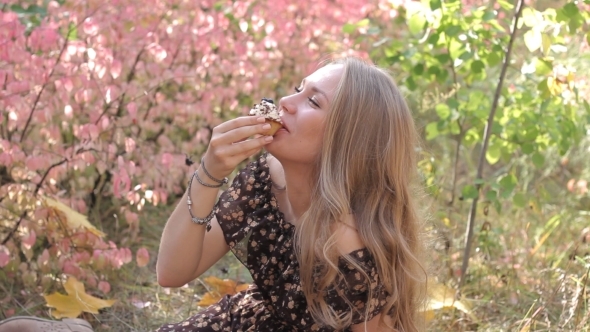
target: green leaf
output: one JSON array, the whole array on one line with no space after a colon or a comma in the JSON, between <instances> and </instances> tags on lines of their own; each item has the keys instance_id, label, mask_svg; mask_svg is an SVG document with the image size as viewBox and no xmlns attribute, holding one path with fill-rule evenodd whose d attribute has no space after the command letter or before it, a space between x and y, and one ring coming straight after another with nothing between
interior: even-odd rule
<instances>
[{"instance_id":1,"label":"green leaf","mask_svg":"<svg viewBox=\"0 0 590 332\"><path fill-rule=\"evenodd\" d=\"M406 79L405 83L406 87L410 90L413 91L417 88L417 85L413 77L411 76L410 76Z\"/></svg>"},{"instance_id":2,"label":"green leaf","mask_svg":"<svg viewBox=\"0 0 590 332\"><path fill-rule=\"evenodd\" d=\"M435 110L441 120L445 120L449 118L451 114L451 111L447 104L442 103L437 105L436 104Z\"/></svg>"},{"instance_id":3,"label":"green leaf","mask_svg":"<svg viewBox=\"0 0 590 332\"><path fill-rule=\"evenodd\" d=\"M487 61L488 65L492 67L497 65L501 63L502 59L502 54L497 52L490 52L487 57Z\"/></svg>"},{"instance_id":4,"label":"green leaf","mask_svg":"<svg viewBox=\"0 0 590 332\"><path fill-rule=\"evenodd\" d=\"M526 47L528 48L530 52L533 52L537 50L541 47L542 43L542 36L541 32L533 29L528 31L524 34L524 39Z\"/></svg>"},{"instance_id":5,"label":"green leaf","mask_svg":"<svg viewBox=\"0 0 590 332\"><path fill-rule=\"evenodd\" d=\"M443 54L436 55L435 57L440 64L446 65L451 61L451 57L450 55L446 53L441 53Z\"/></svg>"},{"instance_id":6,"label":"green leaf","mask_svg":"<svg viewBox=\"0 0 590 332\"><path fill-rule=\"evenodd\" d=\"M482 61L478 60L476 60L471 63L471 69L475 74L480 73L485 69L485 65Z\"/></svg>"},{"instance_id":7,"label":"green leaf","mask_svg":"<svg viewBox=\"0 0 590 332\"><path fill-rule=\"evenodd\" d=\"M465 199L474 199L478 197L478 191L476 187L472 185L467 185L462 188L462 197Z\"/></svg>"},{"instance_id":8,"label":"green leaf","mask_svg":"<svg viewBox=\"0 0 590 332\"><path fill-rule=\"evenodd\" d=\"M70 22L68 28L68 30L66 38L68 41L72 41L77 40L77 31L78 33L77 26L72 22Z\"/></svg>"},{"instance_id":9,"label":"green leaf","mask_svg":"<svg viewBox=\"0 0 590 332\"><path fill-rule=\"evenodd\" d=\"M535 151L535 148L533 144L529 143L523 143L521 147L522 152L528 155Z\"/></svg>"},{"instance_id":10,"label":"green leaf","mask_svg":"<svg viewBox=\"0 0 590 332\"><path fill-rule=\"evenodd\" d=\"M540 59L538 57L535 61L535 71L538 75L543 76L545 76L553 71L553 66L551 62L544 59Z\"/></svg>"},{"instance_id":11,"label":"green leaf","mask_svg":"<svg viewBox=\"0 0 590 332\"><path fill-rule=\"evenodd\" d=\"M549 53L552 41L550 35L545 33L542 33L542 43L541 48L542 46L542 51L546 56Z\"/></svg>"},{"instance_id":12,"label":"green leaf","mask_svg":"<svg viewBox=\"0 0 590 332\"><path fill-rule=\"evenodd\" d=\"M426 138L427 140L431 140L435 138L440 134L438 129L438 125L437 122L432 122L428 124L425 129L426 133Z\"/></svg>"},{"instance_id":13,"label":"green leaf","mask_svg":"<svg viewBox=\"0 0 590 332\"><path fill-rule=\"evenodd\" d=\"M430 9L433 11L437 9L441 8L441 0L430 0L429 5L430 5Z\"/></svg>"},{"instance_id":14,"label":"green leaf","mask_svg":"<svg viewBox=\"0 0 590 332\"><path fill-rule=\"evenodd\" d=\"M456 59L462 54L465 47L465 44L455 39L451 39L449 45L449 54L452 59Z\"/></svg>"},{"instance_id":15,"label":"green leaf","mask_svg":"<svg viewBox=\"0 0 590 332\"><path fill-rule=\"evenodd\" d=\"M415 65L413 69L413 73L416 75L422 75L424 72L424 65L421 63L419 63Z\"/></svg>"},{"instance_id":16,"label":"green leaf","mask_svg":"<svg viewBox=\"0 0 590 332\"><path fill-rule=\"evenodd\" d=\"M512 193L515 188L517 184L517 178L513 174L509 174L505 176L498 182L503 190L502 193L502 197L507 198Z\"/></svg>"},{"instance_id":17,"label":"green leaf","mask_svg":"<svg viewBox=\"0 0 590 332\"><path fill-rule=\"evenodd\" d=\"M433 33L428 37L427 42L432 45L437 45L440 38L440 34L438 33Z\"/></svg>"},{"instance_id":18,"label":"green leaf","mask_svg":"<svg viewBox=\"0 0 590 332\"><path fill-rule=\"evenodd\" d=\"M590 45L590 33L589 31L586 35L586 40L589 45Z\"/></svg>"},{"instance_id":19,"label":"green leaf","mask_svg":"<svg viewBox=\"0 0 590 332\"><path fill-rule=\"evenodd\" d=\"M532 156L532 160L534 165L538 168L544 167L543 166L545 161L545 157L541 154L539 152L535 152Z\"/></svg>"},{"instance_id":20,"label":"green leaf","mask_svg":"<svg viewBox=\"0 0 590 332\"><path fill-rule=\"evenodd\" d=\"M451 134L456 135L460 134L461 132L461 128L460 128L458 123L456 122L451 122L449 128Z\"/></svg>"},{"instance_id":21,"label":"green leaf","mask_svg":"<svg viewBox=\"0 0 590 332\"><path fill-rule=\"evenodd\" d=\"M498 162L501 156L502 148L501 144L498 140L494 140L488 147L488 149L486 152L486 159L490 165L492 165Z\"/></svg>"},{"instance_id":22,"label":"green leaf","mask_svg":"<svg viewBox=\"0 0 590 332\"><path fill-rule=\"evenodd\" d=\"M366 18L364 19L363 19L356 23L356 26L359 27L365 27L369 25L370 21L370 20Z\"/></svg>"},{"instance_id":23,"label":"green leaf","mask_svg":"<svg viewBox=\"0 0 590 332\"><path fill-rule=\"evenodd\" d=\"M525 207L527 203L527 200L524 194L520 193L516 193L513 198L513 204L518 207Z\"/></svg>"},{"instance_id":24,"label":"green leaf","mask_svg":"<svg viewBox=\"0 0 590 332\"><path fill-rule=\"evenodd\" d=\"M342 27L342 31L345 33L349 34L353 33L356 29L356 25L355 24L347 23Z\"/></svg>"},{"instance_id":25,"label":"green leaf","mask_svg":"<svg viewBox=\"0 0 590 332\"><path fill-rule=\"evenodd\" d=\"M528 27L532 28L536 26L537 24L541 23L539 19L539 16L536 14L540 13L534 9L530 7L527 7L523 9L522 16L522 22Z\"/></svg>"},{"instance_id":26,"label":"green leaf","mask_svg":"<svg viewBox=\"0 0 590 332\"><path fill-rule=\"evenodd\" d=\"M488 190L486 193L486 199L490 201L496 201L497 199L497 192L494 190Z\"/></svg>"},{"instance_id":27,"label":"green leaf","mask_svg":"<svg viewBox=\"0 0 590 332\"><path fill-rule=\"evenodd\" d=\"M426 18L420 13L419 13L412 15L408 20L408 24L409 30L412 34L416 35L419 34L423 31L426 24Z\"/></svg>"},{"instance_id":28,"label":"green leaf","mask_svg":"<svg viewBox=\"0 0 590 332\"><path fill-rule=\"evenodd\" d=\"M486 11L482 18L485 21L489 21L496 18L496 16L494 12L492 11Z\"/></svg>"},{"instance_id":29,"label":"green leaf","mask_svg":"<svg viewBox=\"0 0 590 332\"><path fill-rule=\"evenodd\" d=\"M460 26L454 25L447 27L444 32L445 32L446 35L450 37L454 37L458 35L461 31L462 30Z\"/></svg>"},{"instance_id":30,"label":"green leaf","mask_svg":"<svg viewBox=\"0 0 590 332\"><path fill-rule=\"evenodd\" d=\"M578 15L579 13L579 9L575 3L571 2L567 4L562 8L563 13L567 16L567 17L572 18Z\"/></svg>"},{"instance_id":31,"label":"green leaf","mask_svg":"<svg viewBox=\"0 0 590 332\"><path fill-rule=\"evenodd\" d=\"M514 5L510 3L505 0L498 0L498 2L502 8L508 11L511 11L514 7Z\"/></svg>"}]
</instances>

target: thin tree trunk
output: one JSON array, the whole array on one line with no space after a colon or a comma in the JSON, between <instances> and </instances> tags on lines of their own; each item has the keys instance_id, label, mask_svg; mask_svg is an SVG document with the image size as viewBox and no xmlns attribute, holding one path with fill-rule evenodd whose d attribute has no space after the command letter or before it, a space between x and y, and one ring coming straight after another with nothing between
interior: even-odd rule
<instances>
[{"instance_id":1,"label":"thin tree trunk","mask_svg":"<svg viewBox=\"0 0 590 332\"><path fill-rule=\"evenodd\" d=\"M497 87L496 88L490 113L486 123L484 135L483 145L480 153L476 177L476 186L478 193L481 187L481 182L477 180L481 180L483 176L483 169L485 162L485 158L490 138L495 115L500 98L506 72L510 62L511 53L518 28L518 22L521 16L524 6L524 0L518 0L515 11L508 47L506 51ZM464 283L469 262L473 237L473 233L479 195L474 198L469 211L466 233L465 247L462 264L460 286Z\"/></svg>"}]
</instances>

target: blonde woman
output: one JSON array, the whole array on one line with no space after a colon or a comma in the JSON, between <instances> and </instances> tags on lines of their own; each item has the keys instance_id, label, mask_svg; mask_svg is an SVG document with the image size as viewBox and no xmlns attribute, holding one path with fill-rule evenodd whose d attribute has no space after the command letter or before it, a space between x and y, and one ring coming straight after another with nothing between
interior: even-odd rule
<instances>
[{"instance_id":1,"label":"blonde woman","mask_svg":"<svg viewBox=\"0 0 590 332\"><path fill-rule=\"evenodd\" d=\"M192 179L196 179L168 220L161 239L157 267L158 282L164 287L179 287L198 277L231 249L250 271L254 282L249 289L233 296L226 296L218 303L180 323L163 325L158 331L416 331L420 328L417 312L426 278L421 262L420 224L412 194L412 183L416 169L416 134L411 114L398 89L389 75L381 69L354 58L346 58L326 65L304 79L291 95L280 99L279 106L284 127L273 136L260 136L267 128L263 118L243 117L225 122L214 129L210 145ZM267 152L240 171L229 188L217 200L217 188L240 162L258 153L263 149Z\"/></svg>"}]
</instances>

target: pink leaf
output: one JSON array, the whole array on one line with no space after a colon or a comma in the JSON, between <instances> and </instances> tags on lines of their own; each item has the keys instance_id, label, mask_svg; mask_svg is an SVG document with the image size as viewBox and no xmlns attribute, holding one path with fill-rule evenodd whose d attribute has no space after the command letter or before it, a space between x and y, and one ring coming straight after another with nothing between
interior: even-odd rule
<instances>
[{"instance_id":1,"label":"pink leaf","mask_svg":"<svg viewBox=\"0 0 590 332\"><path fill-rule=\"evenodd\" d=\"M37 260L37 263L39 267L42 267L47 265L49 261L49 251L46 249L44 249L41 255L40 254Z\"/></svg>"},{"instance_id":2,"label":"pink leaf","mask_svg":"<svg viewBox=\"0 0 590 332\"><path fill-rule=\"evenodd\" d=\"M173 160L173 156L169 153L164 153L161 158L161 161L164 166L170 166Z\"/></svg>"},{"instance_id":3,"label":"pink leaf","mask_svg":"<svg viewBox=\"0 0 590 332\"><path fill-rule=\"evenodd\" d=\"M36 171L38 170L46 167L46 163L47 159L39 156L31 156L27 158L25 163L27 168L32 171Z\"/></svg>"},{"instance_id":4,"label":"pink leaf","mask_svg":"<svg viewBox=\"0 0 590 332\"><path fill-rule=\"evenodd\" d=\"M146 266L149 262L149 253L145 247L143 247L137 250L136 257L137 264L139 267L143 267Z\"/></svg>"},{"instance_id":5,"label":"pink leaf","mask_svg":"<svg viewBox=\"0 0 590 332\"><path fill-rule=\"evenodd\" d=\"M110 72L113 78L116 79L120 76L122 70L122 66L121 61L117 60L113 60L113 61L111 64Z\"/></svg>"},{"instance_id":6,"label":"pink leaf","mask_svg":"<svg viewBox=\"0 0 590 332\"><path fill-rule=\"evenodd\" d=\"M34 230L31 230L29 234L26 236L22 238L22 242L23 246L27 249L29 249L35 244L36 240L36 234Z\"/></svg>"},{"instance_id":7,"label":"pink leaf","mask_svg":"<svg viewBox=\"0 0 590 332\"><path fill-rule=\"evenodd\" d=\"M83 31L87 34L93 36L97 34L99 30L98 23L97 25L93 19L94 18L89 17L88 19L87 17L83 24Z\"/></svg>"},{"instance_id":8,"label":"pink leaf","mask_svg":"<svg viewBox=\"0 0 590 332\"><path fill-rule=\"evenodd\" d=\"M134 139L129 137L126 137L125 140L125 149L127 153L130 153L134 151L136 147L136 144Z\"/></svg>"},{"instance_id":9,"label":"pink leaf","mask_svg":"<svg viewBox=\"0 0 590 332\"><path fill-rule=\"evenodd\" d=\"M100 281L98 284L98 289L102 291L102 292L106 294L110 292L111 288L110 284L108 282L104 281Z\"/></svg>"},{"instance_id":10,"label":"pink leaf","mask_svg":"<svg viewBox=\"0 0 590 332\"><path fill-rule=\"evenodd\" d=\"M6 266L9 263L10 259L9 251L7 247L3 245L0 245L0 268L2 268Z\"/></svg>"}]
</instances>

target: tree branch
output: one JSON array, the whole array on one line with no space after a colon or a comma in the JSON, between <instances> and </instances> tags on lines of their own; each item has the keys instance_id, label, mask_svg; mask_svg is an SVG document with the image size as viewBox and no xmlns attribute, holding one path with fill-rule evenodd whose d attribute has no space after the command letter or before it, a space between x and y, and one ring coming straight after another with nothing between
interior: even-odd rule
<instances>
[{"instance_id":1,"label":"tree branch","mask_svg":"<svg viewBox=\"0 0 590 332\"><path fill-rule=\"evenodd\" d=\"M38 184L36 186L34 192L33 190L33 195L36 195L42 186L43 183L52 169L65 163L70 159L65 158L60 161L53 164L46 170ZM24 219L26 215L27 211L24 211L20 216L14 227L12 229L2 241L1 244L3 245L7 243L12 237ZM75 155L88 151L90 150L88 149L81 148L76 151Z\"/></svg>"},{"instance_id":2,"label":"tree branch","mask_svg":"<svg viewBox=\"0 0 590 332\"><path fill-rule=\"evenodd\" d=\"M506 51L499 79L495 92L492 105L489 116L487 120L484 132L484 139L482 148L479 159L475 184L478 194L481 187L481 182L476 180L481 180L483 175L483 169L485 162L485 157L489 143L490 138L495 115L498 105L507 69L509 65L514 42L518 28L518 22L522 14L524 6L524 0L518 0L515 11L508 47ZM466 233L465 247L462 264L460 286L464 283L468 266L473 238L473 232L479 195L474 198L470 208Z\"/></svg>"},{"instance_id":3,"label":"tree branch","mask_svg":"<svg viewBox=\"0 0 590 332\"><path fill-rule=\"evenodd\" d=\"M61 59L63 54L67 48L68 43L68 39L66 37L64 44L61 49L59 54L47 78L47 82L44 83L36 97L31 110L28 117L24 128L21 135L19 142L23 142L26 136L27 130L29 126L36 108L45 89L49 83L49 80L52 76L55 70Z\"/></svg>"}]
</instances>

